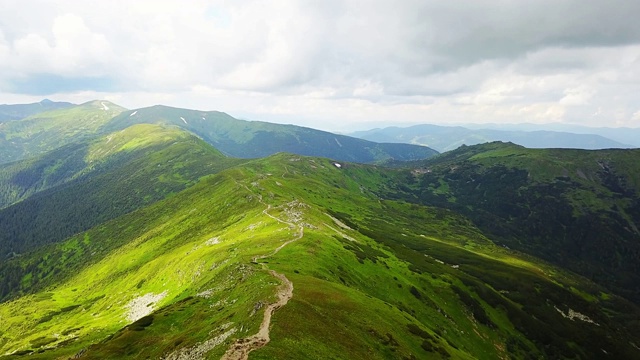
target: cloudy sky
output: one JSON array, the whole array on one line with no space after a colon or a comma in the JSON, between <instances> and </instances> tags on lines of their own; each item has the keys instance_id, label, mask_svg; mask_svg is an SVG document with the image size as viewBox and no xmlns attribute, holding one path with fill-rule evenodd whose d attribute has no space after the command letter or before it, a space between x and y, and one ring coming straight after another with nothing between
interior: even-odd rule
<instances>
[{"instance_id":1,"label":"cloudy sky","mask_svg":"<svg viewBox=\"0 0 640 360\"><path fill-rule=\"evenodd\" d=\"M595 126L640 126L640 1L527 0L442 1L438 0L198 1L0 0L0 103L34 102L44 98L77 102L103 98L129 108L162 104L206 110L220 110L241 118L296 124L336 131L362 129L377 125L428 123L571 123Z\"/></svg>"}]
</instances>

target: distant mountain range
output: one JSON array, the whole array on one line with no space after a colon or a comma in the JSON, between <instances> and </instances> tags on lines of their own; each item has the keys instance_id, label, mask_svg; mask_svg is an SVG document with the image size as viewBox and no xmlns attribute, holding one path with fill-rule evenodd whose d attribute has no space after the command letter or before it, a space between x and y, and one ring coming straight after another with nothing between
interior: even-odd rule
<instances>
[{"instance_id":1,"label":"distant mountain range","mask_svg":"<svg viewBox=\"0 0 640 360\"><path fill-rule=\"evenodd\" d=\"M428 158L437 154L433 149L423 146L393 143L379 143L299 126L275 124L266 122L238 120L223 112L190 110L158 105L146 108L126 111L115 117L104 126L104 131L112 131L125 128L133 124L148 123L171 125L189 130L229 156L244 158L258 158L281 152L288 152L308 156L321 156L346 161L369 163L391 159L403 161Z\"/></svg>"},{"instance_id":2,"label":"distant mountain range","mask_svg":"<svg viewBox=\"0 0 640 360\"><path fill-rule=\"evenodd\" d=\"M8 121L23 119L34 114L50 110L67 108L75 105L68 102L55 102L45 99L37 103L23 104L9 104L11 105L4 104L0 105L0 123Z\"/></svg>"},{"instance_id":3,"label":"distant mountain range","mask_svg":"<svg viewBox=\"0 0 640 360\"><path fill-rule=\"evenodd\" d=\"M569 127L575 129L577 133L544 130L523 125L522 128L516 125L504 127L500 129L484 128L480 124L475 128L471 128L459 126L445 126L425 124L406 127L391 127L354 132L348 135L377 142L393 142L428 146L440 152L452 150L462 145L473 145L495 141L510 142L530 148L566 148L589 149L624 148L640 147L640 129L599 129L584 127ZM605 137L608 133L624 142ZM637 136L623 136L623 134L633 134Z\"/></svg>"},{"instance_id":4,"label":"distant mountain range","mask_svg":"<svg viewBox=\"0 0 640 360\"><path fill-rule=\"evenodd\" d=\"M480 128L510 131L537 131L542 130L564 132L579 134L593 134L600 135L625 144L629 144L635 147L640 147L640 128L620 127L613 128L609 127L591 127L572 124L553 123L549 124L537 124L524 123L520 124L469 124L465 126L471 129L476 129Z\"/></svg>"},{"instance_id":5,"label":"distant mountain range","mask_svg":"<svg viewBox=\"0 0 640 360\"><path fill-rule=\"evenodd\" d=\"M327 157L337 160L364 163L371 163L389 160L410 160L425 159L439 153L425 146L392 143L382 144L356 138L298 126L274 124L256 121L238 120L224 113L215 111L202 111L174 108L160 105L134 110L127 110L108 101L93 101L83 104L33 114L25 118L0 124L0 163L10 162L41 154L62 145L97 137L138 124L160 124L176 126L190 131L208 142L226 155L242 158L254 158L267 156L280 152L289 152L302 155Z\"/></svg>"}]
</instances>

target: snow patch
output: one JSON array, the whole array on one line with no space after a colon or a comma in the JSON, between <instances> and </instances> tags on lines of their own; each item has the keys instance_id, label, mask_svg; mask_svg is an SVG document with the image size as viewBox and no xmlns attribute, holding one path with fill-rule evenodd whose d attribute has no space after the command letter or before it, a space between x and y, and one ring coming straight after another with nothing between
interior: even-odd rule
<instances>
[{"instance_id":1,"label":"snow patch","mask_svg":"<svg viewBox=\"0 0 640 360\"><path fill-rule=\"evenodd\" d=\"M167 291L163 292L158 294L149 293L134 299L129 302L129 303L124 307L128 309L127 318L128 321L133 322L153 312L154 308L156 304L167 296Z\"/></svg>"},{"instance_id":2,"label":"snow patch","mask_svg":"<svg viewBox=\"0 0 640 360\"><path fill-rule=\"evenodd\" d=\"M186 124L188 124L184 117L180 117L181 120Z\"/></svg>"},{"instance_id":3,"label":"snow patch","mask_svg":"<svg viewBox=\"0 0 640 360\"><path fill-rule=\"evenodd\" d=\"M338 139L334 137L335 142L341 147L342 147L342 145L338 140Z\"/></svg>"},{"instance_id":4,"label":"snow patch","mask_svg":"<svg viewBox=\"0 0 640 360\"><path fill-rule=\"evenodd\" d=\"M333 163L334 166L338 168L340 168L343 166L339 163Z\"/></svg>"},{"instance_id":5,"label":"snow patch","mask_svg":"<svg viewBox=\"0 0 640 360\"><path fill-rule=\"evenodd\" d=\"M133 116L137 114L137 110L135 111L129 115L129 117Z\"/></svg>"},{"instance_id":6,"label":"snow patch","mask_svg":"<svg viewBox=\"0 0 640 360\"><path fill-rule=\"evenodd\" d=\"M109 110L109 107L103 102L101 102L101 104L103 108L104 111L105 109L105 111Z\"/></svg>"}]
</instances>

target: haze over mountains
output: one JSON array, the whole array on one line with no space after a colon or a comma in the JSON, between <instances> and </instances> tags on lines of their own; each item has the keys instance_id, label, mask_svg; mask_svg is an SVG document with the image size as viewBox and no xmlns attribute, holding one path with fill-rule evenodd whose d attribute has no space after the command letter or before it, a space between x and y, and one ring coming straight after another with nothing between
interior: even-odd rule
<instances>
[{"instance_id":1,"label":"haze over mountains","mask_svg":"<svg viewBox=\"0 0 640 360\"><path fill-rule=\"evenodd\" d=\"M11 105L5 104L0 104L0 123L8 121L22 119L34 114L50 110L66 108L75 105L67 102L55 102L45 99L37 103L27 104L15 104Z\"/></svg>"},{"instance_id":2,"label":"haze over mountains","mask_svg":"<svg viewBox=\"0 0 640 360\"><path fill-rule=\"evenodd\" d=\"M492 124L488 123L480 126L487 129L508 130L533 131L543 130L564 132L568 132L578 134L593 134L600 135L625 144L633 145L633 147L640 147L640 128L620 127L593 127L571 124L553 123L541 125L542 124L529 124L525 123L519 124ZM474 129L480 127L470 123L467 127Z\"/></svg>"},{"instance_id":3,"label":"haze over mountains","mask_svg":"<svg viewBox=\"0 0 640 360\"><path fill-rule=\"evenodd\" d=\"M462 145L473 145L496 141L512 142L516 144L531 148L566 148L589 149L626 148L640 147L640 129L614 128L596 128L546 125L505 125L489 124L485 126L481 124L469 125L469 127L455 126L445 126L424 124L407 127L390 127L350 133L351 136L378 142L390 142L425 145L441 152L453 150Z\"/></svg>"},{"instance_id":4,"label":"haze over mountains","mask_svg":"<svg viewBox=\"0 0 640 360\"><path fill-rule=\"evenodd\" d=\"M178 126L186 129L201 137L228 155L245 158L260 157L283 151L299 153L303 155L332 157L338 160L361 162L373 162L391 159L402 160L412 160L426 158L438 153L428 147L402 144L381 144L303 127L239 120L218 111L208 112L157 106L129 111L108 101L94 101L67 108L37 113L21 120L0 124L0 163L18 160L45 152L61 145L82 139L103 135L135 124L152 123Z\"/></svg>"},{"instance_id":5,"label":"haze over mountains","mask_svg":"<svg viewBox=\"0 0 640 360\"><path fill-rule=\"evenodd\" d=\"M381 144L306 128L238 120L222 112L189 110L160 106L129 110L105 100L36 113L0 124L0 358L161 359L542 359L636 359L640 357L640 182L640 149L585 150L531 149L502 141L463 147L440 154L427 147L408 144Z\"/></svg>"}]
</instances>

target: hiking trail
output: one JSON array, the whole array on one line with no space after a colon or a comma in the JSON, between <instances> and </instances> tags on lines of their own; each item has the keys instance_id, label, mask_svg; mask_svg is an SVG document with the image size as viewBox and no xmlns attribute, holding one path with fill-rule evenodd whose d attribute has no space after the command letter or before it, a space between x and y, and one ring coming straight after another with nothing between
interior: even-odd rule
<instances>
[{"instance_id":1,"label":"hiking trail","mask_svg":"<svg viewBox=\"0 0 640 360\"><path fill-rule=\"evenodd\" d=\"M266 306L261 324L257 333L248 337L236 340L226 351L220 360L247 360L250 352L266 345L270 340L270 329L271 319L274 312L288 303L293 295L293 283L283 274L267 268L266 264L261 263L262 268L282 283L276 292L277 300L273 303ZM251 261L257 264L259 260L268 258L276 254L287 245L302 238L304 234L304 226L296 220L298 213L289 214L294 220L290 222L269 214L269 210L272 208L270 204L263 203L262 196L258 195L258 199L260 203L266 206L262 213L278 222L287 225L292 229L297 229L295 237L285 242L268 254L256 256ZM244 188L251 192L251 191L246 185L242 184ZM297 203L295 201L288 205Z\"/></svg>"}]
</instances>

